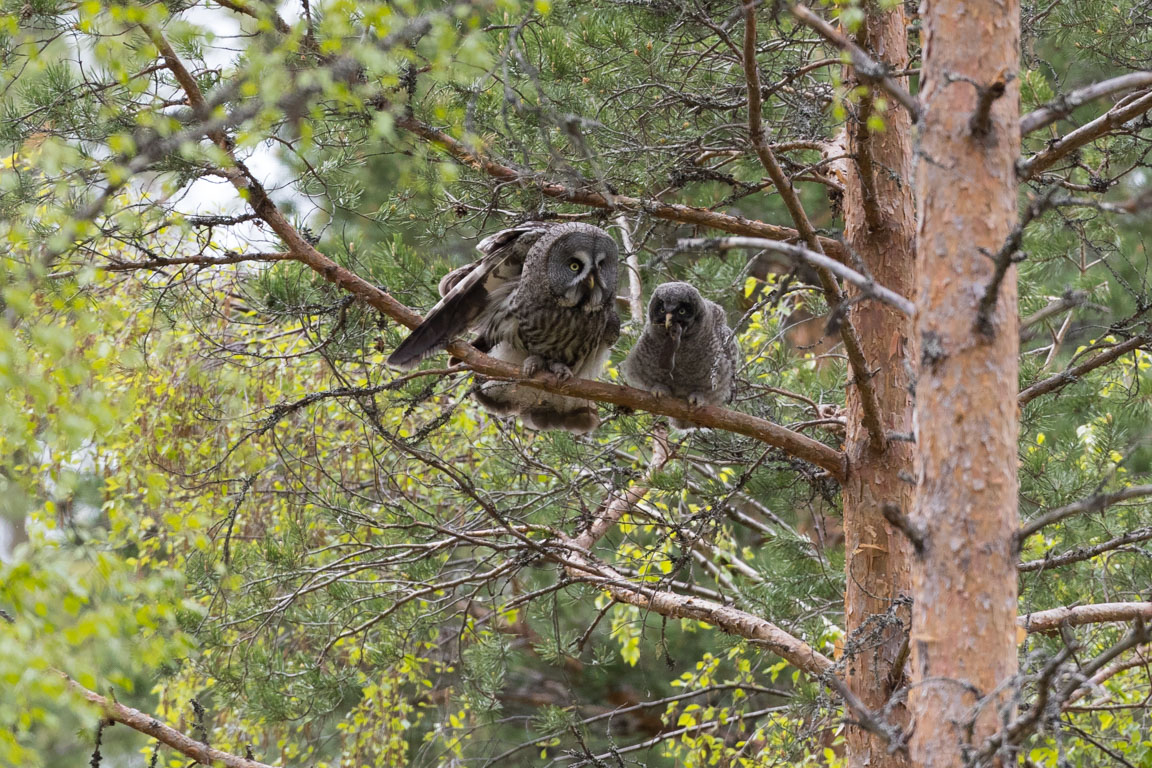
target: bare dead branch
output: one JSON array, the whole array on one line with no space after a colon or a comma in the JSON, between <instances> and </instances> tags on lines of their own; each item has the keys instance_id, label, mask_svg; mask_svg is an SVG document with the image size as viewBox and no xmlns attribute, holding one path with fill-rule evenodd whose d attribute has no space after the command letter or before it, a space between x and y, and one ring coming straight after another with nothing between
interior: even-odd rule
<instances>
[{"instance_id":1,"label":"bare dead branch","mask_svg":"<svg viewBox=\"0 0 1152 768\"><path fill-rule=\"evenodd\" d=\"M820 268L826 269L842 279L860 288L863 294L887 303L909 316L915 316L915 307L913 303L899 294L877 283L870 277L863 275L824 255L807 249L801 246L758 238L742 237L706 239L699 238L678 240L678 247L729 249L727 248L758 248L775 252L791 257L793 264L802 261Z\"/></svg>"},{"instance_id":2,"label":"bare dead branch","mask_svg":"<svg viewBox=\"0 0 1152 768\"><path fill-rule=\"evenodd\" d=\"M831 670L833 662L804 642L764 619L739 609L701 598L682 595L629 580L612 567L598 562L587 552L576 547L573 539L561 543L568 548L569 554L562 562L569 577L575 580L596 585L607 591L615 601L644 608L670 618L688 618L708 623L727 633L757 642L808 674L819 676Z\"/></svg>"},{"instance_id":3,"label":"bare dead branch","mask_svg":"<svg viewBox=\"0 0 1152 768\"><path fill-rule=\"evenodd\" d=\"M642 301L642 284L639 261L639 256L633 244L627 218L624 214L620 214L615 218L620 230L622 243L624 247L625 263L627 269L629 286L628 297L629 308L632 322L639 328L645 325L645 310Z\"/></svg>"},{"instance_id":4,"label":"bare dead branch","mask_svg":"<svg viewBox=\"0 0 1152 768\"><path fill-rule=\"evenodd\" d=\"M1115 492L1096 495L1050 511L1036 518L1020 528L1017 537L1020 542L1045 527L1075 515L1101 511L1108 507L1127 500L1152 495L1152 485L1139 485L1125 488Z\"/></svg>"},{"instance_id":5,"label":"bare dead branch","mask_svg":"<svg viewBox=\"0 0 1152 768\"><path fill-rule=\"evenodd\" d=\"M1126 354L1152 342L1152 334L1139 334L1096 355L1081 363L1053 376L1031 385L1019 393L1018 404L1022 407L1039 396L1053 392L1076 381L1090 371L1112 362Z\"/></svg>"},{"instance_id":6,"label":"bare dead branch","mask_svg":"<svg viewBox=\"0 0 1152 768\"><path fill-rule=\"evenodd\" d=\"M1100 117L1084 125L1061 138L1050 143L1048 147L1029 158L1020 160L1017 164L1017 176L1022 181L1032 178L1049 168L1059 160L1079 148L1112 131L1152 108L1152 90L1145 95L1113 108Z\"/></svg>"},{"instance_id":7,"label":"bare dead branch","mask_svg":"<svg viewBox=\"0 0 1152 768\"><path fill-rule=\"evenodd\" d=\"M979 137L987 136L991 128L991 109L994 102L1003 96L1006 91L1007 83L1014 78L1014 74L1002 72L999 77L990 84L977 86L977 104L969 122L969 129L974 136Z\"/></svg>"},{"instance_id":8,"label":"bare dead branch","mask_svg":"<svg viewBox=\"0 0 1152 768\"><path fill-rule=\"evenodd\" d=\"M1123 602L1094 604L1071 607L1064 607L1027 614L1017 618L1017 624L1030 633L1049 632L1059 629L1062 625L1073 626L1110 622L1124 622L1136 620L1152 620L1152 602Z\"/></svg>"},{"instance_id":9,"label":"bare dead branch","mask_svg":"<svg viewBox=\"0 0 1152 768\"><path fill-rule=\"evenodd\" d=\"M1061 555L1049 556L1040 559L1022 562L1017 565L1019 571L1023 572L1045 570L1087 560L1109 551L1115 550L1127 545L1152 539L1152 526L1133 530L1113 539L1091 547L1079 547Z\"/></svg>"},{"instance_id":10,"label":"bare dead branch","mask_svg":"<svg viewBox=\"0 0 1152 768\"><path fill-rule=\"evenodd\" d=\"M1075 109L1095 99L1152 85L1152 71L1130 73L1086 86L1059 97L1022 117L1020 124L1022 137L1043 128L1071 114Z\"/></svg>"},{"instance_id":11,"label":"bare dead branch","mask_svg":"<svg viewBox=\"0 0 1152 768\"><path fill-rule=\"evenodd\" d=\"M1000 287L1011 265L1022 260L1019 251L1026 227L1050 208L1057 186L1052 186L1033 199L1018 223L1009 234L1003 245L996 254L984 253L992 258L995 266L992 277L986 285L977 309L975 326L983 335L990 336L995 332L991 320L999 300Z\"/></svg>"},{"instance_id":12,"label":"bare dead branch","mask_svg":"<svg viewBox=\"0 0 1152 768\"><path fill-rule=\"evenodd\" d=\"M904 514L896 504L886 503L881 506L882 514L887 521L896 528L911 542L916 553L921 553L924 549L926 537L923 531L911 521L909 517Z\"/></svg>"},{"instance_id":13,"label":"bare dead branch","mask_svg":"<svg viewBox=\"0 0 1152 768\"><path fill-rule=\"evenodd\" d=\"M61 673L70 688L98 707L107 719L120 723L149 736L204 765L222 765L226 768L273 768L267 764L221 751L196 740L162 723L155 717L102 696L88 689Z\"/></svg>"},{"instance_id":14,"label":"bare dead branch","mask_svg":"<svg viewBox=\"0 0 1152 768\"><path fill-rule=\"evenodd\" d=\"M876 61L841 33L806 7L798 4L792 7L792 13L801 22L815 31L838 48L848 53L852 64L859 79L879 86L910 113L915 123L919 121L922 109L919 101L895 81L884 64Z\"/></svg>"}]
</instances>

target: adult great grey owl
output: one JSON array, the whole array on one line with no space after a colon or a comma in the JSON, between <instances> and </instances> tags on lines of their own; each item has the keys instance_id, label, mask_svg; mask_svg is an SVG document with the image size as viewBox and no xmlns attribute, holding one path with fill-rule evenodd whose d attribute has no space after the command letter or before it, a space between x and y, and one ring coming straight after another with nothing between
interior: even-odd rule
<instances>
[{"instance_id":1,"label":"adult great grey owl","mask_svg":"<svg viewBox=\"0 0 1152 768\"><path fill-rule=\"evenodd\" d=\"M672 396L685 399L693 406L722 404L730 400L733 393L739 352L734 333L728 328L724 311L719 305L702 297L694 286L683 282L669 282L656 287L649 303L646 328L620 368L623 378L629 384L661 396ZM691 423L673 418L673 425L682 429L693 427Z\"/></svg>"},{"instance_id":2,"label":"adult great grey owl","mask_svg":"<svg viewBox=\"0 0 1152 768\"><path fill-rule=\"evenodd\" d=\"M388 364L405 370L442 348L467 329L476 329L475 347L499 359L519 365L525 377L548 371L561 380L598 377L619 334L620 321L615 308L618 255L616 243L604 230L588 224L528 222L484 238L476 248L484 255L480 260L448 273L438 285L442 298L425 319L389 357ZM548 393L511 383L487 381L476 391L476 399L487 409L498 414L518 414L525 425L536 430L563 429L578 433L588 432L600 424L594 402Z\"/></svg>"}]
</instances>

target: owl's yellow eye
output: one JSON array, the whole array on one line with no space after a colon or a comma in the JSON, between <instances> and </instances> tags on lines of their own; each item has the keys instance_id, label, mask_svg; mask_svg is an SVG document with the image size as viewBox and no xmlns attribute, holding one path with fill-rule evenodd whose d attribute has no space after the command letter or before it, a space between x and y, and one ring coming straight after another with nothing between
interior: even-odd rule
<instances>
[{"instance_id":1,"label":"owl's yellow eye","mask_svg":"<svg viewBox=\"0 0 1152 768\"><path fill-rule=\"evenodd\" d=\"M574 260L570 262L569 267L571 271L576 272L580 271L582 265L578 260Z\"/></svg>"},{"instance_id":2,"label":"owl's yellow eye","mask_svg":"<svg viewBox=\"0 0 1152 768\"><path fill-rule=\"evenodd\" d=\"M680 307L677 311L678 315L683 315L687 314L687 309L684 307Z\"/></svg>"}]
</instances>

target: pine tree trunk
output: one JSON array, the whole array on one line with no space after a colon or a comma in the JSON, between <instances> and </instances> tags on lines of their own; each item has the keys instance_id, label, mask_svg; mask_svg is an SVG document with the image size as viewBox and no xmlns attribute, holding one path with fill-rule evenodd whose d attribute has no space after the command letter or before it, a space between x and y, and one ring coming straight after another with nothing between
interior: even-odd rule
<instances>
[{"instance_id":1,"label":"pine tree trunk","mask_svg":"<svg viewBox=\"0 0 1152 768\"><path fill-rule=\"evenodd\" d=\"M993 280L994 260L1016 223L1016 161L1019 151L1019 104L1014 81L1019 55L1019 3L982 0L927 0L923 9L923 82L920 95L924 106L917 170L919 291L917 298L918 381L915 387L919 476L912 521L926 536L914 570L912 651L914 684L908 701L915 723L910 754L918 767L962 766L964 745L980 746L998 727L1000 693L972 720L977 696L988 696L1017 670L1015 632L1017 585L1013 541L1017 523L1017 376L1018 332L1015 268L1005 274L994 309L979 323L981 298ZM1000 82L1002 97L987 89Z\"/></svg>"},{"instance_id":2,"label":"pine tree trunk","mask_svg":"<svg viewBox=\"0 0 1152 768\"><path fill-rule=\"evenodd\" d=\"M912 548L907 539L883 518L883 505L893 505L908 515L912 505L913 450L910 442L890 442L885 450L877 450L862 424L862 411L855 387L849 387L847 449L853 470L843 487L846 567L847 684L872 711L882 710L903 673L894 669L906 637L910 614L909 606L896 600L911 595ZM857 161L846 163L845 228L847 242L879 283L911 299L915 290L914 216L911 117L903 110L892 106L883 116L884 130L871 132L866 125L873 106L869 97L860 104L855 118L849 121L847 150ZM913 401L906 358L912 342L912 320L885 303L867 300L854 304L850 314L875 375L871 379L889 433L911 433ZM871 12L856 38L857 44L896 71L908 67L906 16L902 5L889 12ZM861 728L848 727L847 752L850 767L899 768L908 764L904 754L888 754L886 743ZM896 725L907 725L907 710L897 705L887 718Z\"/></svg>"}]
</instances>

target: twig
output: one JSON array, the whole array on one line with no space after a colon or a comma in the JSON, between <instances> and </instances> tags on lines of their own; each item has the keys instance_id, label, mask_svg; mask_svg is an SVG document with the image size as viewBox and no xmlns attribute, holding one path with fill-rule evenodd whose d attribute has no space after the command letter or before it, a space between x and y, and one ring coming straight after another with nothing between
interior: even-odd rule
<instances>
[{"instance_id":1,"label":"twig","mask_svg":"<svg viewBox=\"0 0 1152 768\"><path fill-rule=\"evenodd\" d=\"M877 283L871 278L861 274L826 256L797 245L759 238L741 237L707 239L699 238L678 240L678 247L685 248L727 249L732 248L758 248L775 252L791 257L794 262L802 261L827 270L844 280L860 288L863 294L889 304L909 316L915 315L915 307L913 303L899 294Z\"/></svg>"},{"instance_id":2,"label":"twig","mask_svg":"<svg viewBox=\"0 0 1152 768\"><path fill-rule=\"evenodd\" d=\"M1021 319L1020 328L1022 336L1027 329L1053 316L1078 306L1086 302L1088 298L1087 292L1081 291L1068 290L1064 295L1050 303L1033 314Z\"/></svg>"},{"instance_id":3,"label":"twig","mask_svg":"<svg viewBox=\"0 0 1152 768\"><path fill-rule=\"evenodd\" d=\"M1138 648L1133 658L1104 667L1081 684L1068 698L1062 707L1063 711L1068 711L1073 703L1087 695L1092 689L1100 687L1104 682L1118 674L1127 670L1152 663L1152 659L1144 654L1152 651L1152 647L1147 646L1143 648Z\"/></svg>"},{"instance_id":4,"label":"twig","mask_svg":"<svg viewBox=\"0 0 1152 768\"><path fill-rule=\"evenodd\" d=\"M881 509L884 518L907 538L911 542L916 553L920 554L924 551L926 537L923 530L902 513L898 505L890 502L882 504Z\"/></svg>"},{"instance_id":5,"label":"twig","mask_svg":"<svg viewBox=\"0 0 1152 768\"><path fill-rule=\"evenodd\" d=\"M1057 188L1054 184L1035 198L1029 205L1017 226L1010 232L1005 242L996 254L990 255L995 265L993 274L985 288L977 309L975 326L983 335L990 336L994 333L991 319L998 303L1000 287L1010 266L1022 260L1019 252L1025 228L1034 220L1052 207L1052 200Z\"/></svg>"},{"instance_id":6,"label":"twig","mask_svg":"<svg viewBox=\"0 0 1152 768\"><path fill-rule=\"evenodd\" d=\"M1025 136L1030 133L1045 127L1070 114L1076 109L1089 101L1106 96L1152 85L1152 71L1130 73L1096 83L1074 90L1023 116L1020 122L1021 135Z\"/></svg>"},{"instance_id":7,"label":"twig","mask_svg":"<svg viewBox=\"0 0 1152 768\"><path fill-rule=\"evenodd\" d=\"M442 149L463 165L499 180L508 181L534 189L544 196L577 204L618 211L643 212L659 219L701 226L737 234L783 240L795 239L799 236L796 230L702 208L616 194L609 200L599 193L584 187L574 187L540 178L538 174L524 173L493 160L440 130L434 128L410 116L398 116L395 125ZM840 259L847 258L842 244L831 238L819 238L824 252ZM390 103L377 99L373 104L379 109L389 108Z\"/></svg>"},{"instance_id":8,"label":"twig","mask_svg":"<svg viewBox=\"0 0 1152 768\"><path fill-rule=\"evenodd\" d=\"M653 429L652 442L652 455L645 473L639 481L633 484L622 494L612 494L604 501L590 525L573 540L573 544L581 549L590 551L593 545L649 492L648 485L654 476L661 471L671 456L665 428L660 424Z\"/></svg>"},{"instance_id":9,"label":"twig","mask_svg":"<svg viewBox=\"0 0 1152 768\"><path fill-rule=\"evenodd\" d=\"M972 134L977 137L987 136L991 129L991 110L993 103L1005 94L1008 82L1014 78L1014 73L1002 72L998 78L989 85L977 85L977 104L969 122L969 128Z\"/></svg>"}]
</instances>

